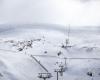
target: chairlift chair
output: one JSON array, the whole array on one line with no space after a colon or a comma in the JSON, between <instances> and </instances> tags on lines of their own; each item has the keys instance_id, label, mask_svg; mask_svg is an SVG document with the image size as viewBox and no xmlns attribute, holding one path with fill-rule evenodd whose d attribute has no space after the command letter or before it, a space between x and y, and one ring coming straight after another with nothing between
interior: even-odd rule
<instances>
[{"instance_id":1,"label":"chairlift chair","mask_svg":"<svg viewBox=\"0 0 100 80\"><path fill-rule=\"evenodd\" d=\"M38 77L40 78L44 78L42 79L46 78L45 79L50 78L52 77L51 73L39 73Z\"/></svg>"}]
</instances>

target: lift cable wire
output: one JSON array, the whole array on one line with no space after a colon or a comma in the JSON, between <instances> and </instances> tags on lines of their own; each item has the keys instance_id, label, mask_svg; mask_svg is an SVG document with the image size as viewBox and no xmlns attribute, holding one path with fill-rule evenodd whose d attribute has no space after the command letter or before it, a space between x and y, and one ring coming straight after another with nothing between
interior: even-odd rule
<instances>
[{"instance_id":1,"label":"lift cable wire","mask_svg":"<svg viewBox=\"0 0 100 80\"><path fill-rule=\"evenodd\" d=\"M36 59L32 54L31 56L42 68L47 72L49 71Z\"/></svg>"},{"instance_id":2,"label":"lift cable wire","mask_svg":"<svg viewBox=\"0 0 100 80\"><path fill-rule=\"evenodd\" d=\"M66 59L83 59L84 60L89 59L100 60L100 58L94 58L96 57L91 58L87 58L83 57L85 58L79 57L81 58L77 57L79 58L75 57L76 58L72 57L66 57ZM32 55L32 56L45 57L56 58L63 59L65 58L56 57L58 56L46 55ZM0 50L8 52L11 52L18 53L18 52L10 50L0 49ZM31 55L31 54L30 53L30 55Z\"/></svg>"},{"instance_id":3,"label":"lift cable wire","mask_svg":"<svg viewBox=\"0 0 100 80\"><path fill-rule=\"evenodd\" d=\"M66 59L84 59L82 60L87 59L91 59L100 60L100 58L93 57L89 58L85 57L66 57ZM45 55L32 55L35 56L41 57L45 57L56 58L63 59L65 58L61 58L56 56L52 56L48 55L49 56Z\"/></svg>"}]
</instances>

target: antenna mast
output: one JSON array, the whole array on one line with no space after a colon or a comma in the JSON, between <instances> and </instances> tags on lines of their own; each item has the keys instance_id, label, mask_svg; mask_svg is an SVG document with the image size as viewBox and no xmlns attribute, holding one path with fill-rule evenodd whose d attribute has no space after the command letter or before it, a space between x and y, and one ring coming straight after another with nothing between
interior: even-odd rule
<instances>
[{"instance_id":1,"label":"antenna mast","mask_svg":"<svg viewBox=\"0 0 100 80\"><path fill-rule=\"evenodd\" d=\"M67 47L70 42L69 40L70 38L70 24L68 27L68 30L66 42L66 45Z\"/></svg>"},{"instance_id":2,"label":"antenna mast","mask_svg":"<svg viewBox=\"0 0 100 80\"><path fill-rule=\"evenodd\" d=\"M68 42L69 44L70 32L70 25L69 23L68 30Z\"/></svg>"}]
</instances>

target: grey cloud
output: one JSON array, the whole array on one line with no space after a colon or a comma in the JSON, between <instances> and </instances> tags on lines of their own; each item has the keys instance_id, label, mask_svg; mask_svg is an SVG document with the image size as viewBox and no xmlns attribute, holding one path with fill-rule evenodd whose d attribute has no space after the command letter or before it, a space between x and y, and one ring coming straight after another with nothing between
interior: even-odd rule
<instances>
[{"instance_id":1,"label":"grey cloud","mask_svg":"<svg viewBox=\"0 0 100 80\"><path fill-rule=\"evenodd\" d=\"M69 24L78 26L76 25L100 25L99 23L100 19L100 2L94 2L94 0L1 0L2 2L0 6L0 23L42 23L61 24L67 25ZM88 4L82 4L82 2L80 4L80 1L84 1L88 2ZM92 3L89 3L90 1Z\"/></svg>"}]
</instances>

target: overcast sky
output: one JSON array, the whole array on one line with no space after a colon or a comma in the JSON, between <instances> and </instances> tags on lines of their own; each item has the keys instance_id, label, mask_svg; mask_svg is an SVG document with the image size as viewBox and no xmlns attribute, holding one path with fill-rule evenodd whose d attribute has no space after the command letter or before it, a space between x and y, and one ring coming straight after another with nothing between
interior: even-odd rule
<instances>
[{"instance_id":1,"label":"overcast sky","mask_svg":"<svg viewBox=\"0 0 100 80\"><path fill-rule=\"evenodd\" d=\"M43 23L56 24L69 25L69 24L73 26L96 26L100 25L100 0L0 0L0 22L1 24L10 23L8 24L17 23L28 23L26 24L31 23Z\"/></svg>"}]
</instances>

